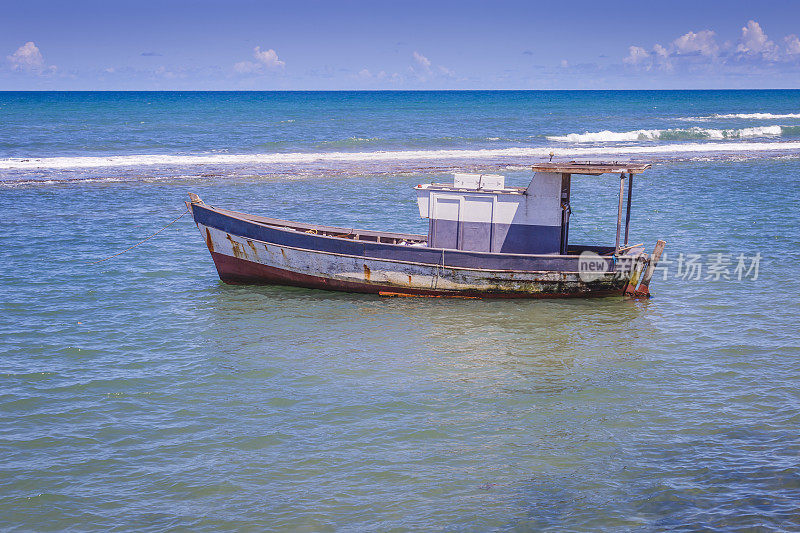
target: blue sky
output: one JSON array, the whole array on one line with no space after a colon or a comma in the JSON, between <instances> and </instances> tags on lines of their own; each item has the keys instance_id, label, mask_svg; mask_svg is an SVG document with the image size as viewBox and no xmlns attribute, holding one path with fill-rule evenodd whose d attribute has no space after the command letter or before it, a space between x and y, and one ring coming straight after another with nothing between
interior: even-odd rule
<instances>
[{"instance_id":1,"label":"blue sky","mask_svg":"<svg viewBox=\"0 0 800 533\"><path fill-rule=\"evenodd\" d=\"M800 2L684 1L659 2L578 0L557 2L510 1L484 2L392 2L370 1L335 2L173 1L73 1L7 2L0 19L0 90L76 89L80 90L339 89L608 89L635 88L800 88Z\"/></svg>"}]
</instances>

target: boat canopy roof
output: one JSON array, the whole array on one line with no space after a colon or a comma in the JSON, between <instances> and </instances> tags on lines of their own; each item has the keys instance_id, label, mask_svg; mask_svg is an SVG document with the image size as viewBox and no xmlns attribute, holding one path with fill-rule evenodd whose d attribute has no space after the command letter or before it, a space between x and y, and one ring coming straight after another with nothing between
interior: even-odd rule
<instances>
[{"instance_id":1,"label":"boat canopy roof","mask_svg":"<svg viewBox=\"0 0 800 533\"><path fill-rule=\"evenodd\" d=\"M621 174L619 173L638 174L651 167L651 165L647 163L613 162L583 162L572 161L568 162L547 162L534 164L531 169L535 172L562 173L569 174L599 175L607 173Z\"/></svg>"}]
</instances>

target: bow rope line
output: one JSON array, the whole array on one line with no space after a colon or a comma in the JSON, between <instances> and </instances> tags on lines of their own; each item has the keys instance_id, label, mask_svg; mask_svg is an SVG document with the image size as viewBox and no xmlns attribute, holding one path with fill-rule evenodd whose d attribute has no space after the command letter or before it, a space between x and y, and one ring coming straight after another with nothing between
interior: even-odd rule
<instances>
[{"instance_id":1,"label":"bow rope line","mask_svg":"<svg viewBox=\"0 0 800 533\"><path fill-rule=\"evenodd\" d=\"M141 241L134 245L118 253L97 261L92 262L87 265L93 265L98 263L103 262L123 254L139 246L162 232L172 225L189 212L188 206L180 215L171 221L165 226Z\"/></svg>"}]
</instances>

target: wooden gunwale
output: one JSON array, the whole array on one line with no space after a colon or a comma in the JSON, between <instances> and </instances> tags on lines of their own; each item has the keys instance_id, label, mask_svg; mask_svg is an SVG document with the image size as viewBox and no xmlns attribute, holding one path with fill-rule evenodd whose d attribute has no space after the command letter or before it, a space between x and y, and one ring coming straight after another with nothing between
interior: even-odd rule
<instances>
[{"instance_id":1,"label":"wooden gunwale","mask_svg":"<svg viewBox=\"0 0 800 533\"><path fill-rule=\"evenodd\" d=\"M341 227L319 225L303 223L248 214L210 206L204 204L202 207L215 211L221 214L241 220L279 229L290 229L298 231L307 231L312 230L333 233L340 233L350 235L390 238L401 240L420 242L427 242L427 236L418 234L411 234ZM334 238L345 238L332 235L319 235ZM392 243L381 243L384 244L394 244Z\"/></svg>"},{"instance_id":2,"label":"wooden gunwale","mask_svg":"<svg viewBox=\"0 0 800 533\"><path fill-rule=\"evenodd\" d=\"M384 232L307 224L253 215L232 211L203 204L201 207L244 222L256 224L274 229L278 231L295 232L305 229L316 229L333 233L352 232L357 235L418 237L423 242L427 242L427 238L421 235ZM510 258L575 259L578 254L513 254L498 252L469 251L471 255L500 256ZM279 246L284 246L288 248L353 257L361 257L356 255L325 251L309 248L293 247L289 245L275 244ZM467 270L477 270L507 272L572 272L557 270L506 270L472 269ZM380 244L384 246L392 246L401 249L415 248L407 245L386 242L372 241L365 241ZM613 252L614 247L608 246L572 246L573 250L600 248L608 249L608 252ZM351 241L353 240L335 235L315 234L317 238ZM450 254L462 252L460 250L426 247L427 250L436 250ZM430 264L404 261L410 264ZM448 264L448 268L465 268L467 267L452 267ZM265 221L275 221L275 225ZM399 262L405 262L400 260L392 260Z\"/></svg>"}]
</instances>

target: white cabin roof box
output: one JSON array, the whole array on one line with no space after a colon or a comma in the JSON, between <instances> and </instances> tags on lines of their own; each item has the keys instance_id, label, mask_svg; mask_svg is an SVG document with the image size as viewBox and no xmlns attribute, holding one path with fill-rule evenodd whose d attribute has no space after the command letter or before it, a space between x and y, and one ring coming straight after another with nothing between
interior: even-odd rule
<instances>
[{"instance_id":1,"label":"white cabin roof box","mask_svg":"<svg viewBox=\"0 0 800 533\"><path fill-rule=\"evenodd\" d=\"M504 189L504 176L493 174L481 174L459 173L454 173L454 188L470 189L477 190L479 189L498 190Z\"/></svg>"}]
</instances>

